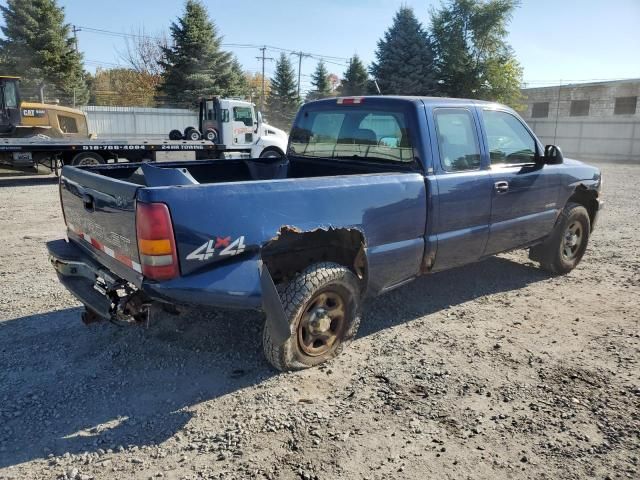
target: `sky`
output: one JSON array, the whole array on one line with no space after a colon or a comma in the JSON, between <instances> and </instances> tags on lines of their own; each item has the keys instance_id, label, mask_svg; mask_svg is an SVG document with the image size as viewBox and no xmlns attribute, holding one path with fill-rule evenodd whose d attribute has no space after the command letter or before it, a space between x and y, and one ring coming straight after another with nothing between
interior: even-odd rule
<instances>
[{"instance_id":1,"label":"sky","mask_svg":"<svg viewBox=\"0 0 640 480\"><path fill-rule=\"evenodd\" d=\"M527 86L541 86L577 82L640 77L640 0L521 0L521 5L515 12L509 27L508 40L524 70L524 80ZM430 9L441 4L440 0L259 0L203 0L224 39L223 43L264 45L327 56L329 71L341 75L346 59L356 53L367 63L374 61L377 41L390 26L395 11L403 4L412 7L420 21L428 28ZM108 68L122 62L119 53L126 50L124 37L98 33L89 29L128 33L136 32L143 28L149 36L168 32L170 24L183 12L182 0L57 0L65 9L67 22L81 28L78 33L79 47L84 54L87 70L94 71L97 66ZM236 55L245 69L254 72L260 72L259 50L255 47L228 47ZM303 62L302 89L308 89L317 58L306 58ZM268 76L274 71L274 61L267 61L264 68ZM266 57L277 57L281 52L271 49L266 51Z\"/></svg>"}]
</instances>

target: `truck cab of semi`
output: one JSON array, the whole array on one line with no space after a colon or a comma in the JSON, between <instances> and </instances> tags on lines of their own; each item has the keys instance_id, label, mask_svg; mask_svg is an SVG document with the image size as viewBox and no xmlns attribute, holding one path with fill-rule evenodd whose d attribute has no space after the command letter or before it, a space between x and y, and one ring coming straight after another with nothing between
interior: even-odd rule
<instances>
[{"instance_id":1,"label":"truck cab of semi","mask_svg":"<svg viewBox=\"0 0 640 480\"><path fill-rule=\"evenodd\" d=\"M203 139L218 144L223 144L236 150L243 149L253 158L262 157L279 157L284 155L288 139L286 132L264 122L260 111L256 109L254 104L237 98L223 98L214 97L203 99L199 102L198 127L190 126L182 132L175 130L170 131L170 139L175 140L185 139L195 141Z\"/></svg>"}]
</instances>

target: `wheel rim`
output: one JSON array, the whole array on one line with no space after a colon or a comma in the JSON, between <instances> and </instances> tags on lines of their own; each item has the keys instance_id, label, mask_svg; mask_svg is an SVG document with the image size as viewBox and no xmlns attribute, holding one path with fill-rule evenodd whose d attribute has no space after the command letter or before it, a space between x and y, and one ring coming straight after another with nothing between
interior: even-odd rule
<instances>
[{"instance_id":1,"label":"wheel rim","mask_svg":"<svg viewBox=\"0 0 640 480\"><path fill-rule=\"evenodd\" d=\"M78 163L78 165L99 165L100 163L96 158L92 157L84 157L86 158L82 158Z\"/></svg>"},{"instance_id":2,"label":"wheel rim","mask_svg":"<svg viewBox=\"0 0 640 480\"><path fill-rule=\"evenodd\" d=\"M346 302L340 294L333 290L324 290L314 295L306 306L298 327L298 342L301 349L308 356L316 357L328 353L338 345L343 336L346 320Z\"/></svg>"},{"instance_id":3,"label":"wheel rim","mask_svg":"<svg viewBox=\"0 0 640 480\"><path fill-rule=\"evenodd\" d=\"M578 253L582 244L584 235L583 228L580 222L574 220L568 227L563 238L562 249L562 255L567 260L574 260Z\"/></svg>"}]
</instances>

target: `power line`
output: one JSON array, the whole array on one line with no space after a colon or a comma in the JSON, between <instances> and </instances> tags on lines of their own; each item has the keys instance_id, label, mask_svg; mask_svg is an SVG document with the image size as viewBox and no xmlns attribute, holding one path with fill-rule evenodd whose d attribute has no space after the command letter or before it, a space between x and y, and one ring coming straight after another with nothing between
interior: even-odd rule
<instances>
[{"instance_id":1,"label":"power line","mask_svg":"<svg viewBox=\"0 0 640 480\"><path fill-rule=\"evenodd\" d=\"M112 31L98 28L83 26L78 27L83 31L93 33L122 38L142 38L160 41L164 40L163 38L149 35ZM230 48L255 48L257 49L266 48L270 50L288 53L297 54L298 52L294 50L276 46L263 44L239 43L221 43L220 46ZM314 58L326 60L326 62L341 66L347 66L348 58L344 57L331 56L317 53L307 53L306 55ZM343 61L345 63L336 63L339 61Z\"/></svg>"}]
</instances>

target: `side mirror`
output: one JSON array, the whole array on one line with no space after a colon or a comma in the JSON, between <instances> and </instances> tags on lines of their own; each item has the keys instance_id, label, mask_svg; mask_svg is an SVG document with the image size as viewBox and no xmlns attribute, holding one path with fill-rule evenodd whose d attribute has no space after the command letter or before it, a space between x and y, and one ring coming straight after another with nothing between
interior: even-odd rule
<instances>
[{"instance_id":1,"label":"side mirror","mask_svg":"<svg viewBox=\"0 0 640 480\"><path fill-rule=\"evenodd\" d=\"M563 163L563 155L561 150L559 146L553 145L546 145L544 151L544 157L543 159L545 164L555 165Z\"/></svg>"}]
</instances>

